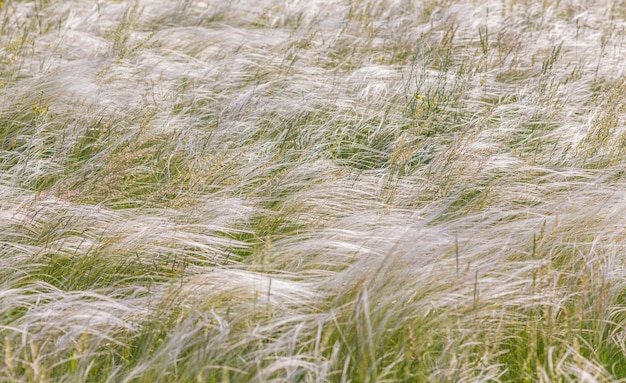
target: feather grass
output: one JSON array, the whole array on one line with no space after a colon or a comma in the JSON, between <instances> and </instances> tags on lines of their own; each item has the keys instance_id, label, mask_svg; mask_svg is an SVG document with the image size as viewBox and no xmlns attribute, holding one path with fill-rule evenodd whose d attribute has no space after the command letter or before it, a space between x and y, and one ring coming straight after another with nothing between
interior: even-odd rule
<instances>
[{"instance_id":1,"label":"feather grass","mask_svg":"<svg viewBox=\"0 0 626 383\"><path fill-rule=\"evenodd\" d=\"M466 0L404 1L195 1L0 1L0 355L0 381L65 382L229 382L561 381L610 382L626 380L624 188L625 144L623 7L613 2L530 2L510 0L477 4Z\"/></svg>"}]
</instances>

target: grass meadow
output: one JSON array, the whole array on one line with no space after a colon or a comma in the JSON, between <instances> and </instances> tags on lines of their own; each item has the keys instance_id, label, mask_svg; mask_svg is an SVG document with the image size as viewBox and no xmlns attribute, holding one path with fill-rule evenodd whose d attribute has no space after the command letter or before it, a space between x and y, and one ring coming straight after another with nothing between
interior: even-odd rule
<instances>
[{"instance_id":1,"label":"grass meadow","mask_svg":"<svg viewBox=\"0 0 626 383\"><path fill-rule=\"evenodd\" d=\"M206 0L9 0L0 3L0 382L626 382L626 2L619 0L493 0L485 2L469 0Z\"/></svg>"}]
</instances>

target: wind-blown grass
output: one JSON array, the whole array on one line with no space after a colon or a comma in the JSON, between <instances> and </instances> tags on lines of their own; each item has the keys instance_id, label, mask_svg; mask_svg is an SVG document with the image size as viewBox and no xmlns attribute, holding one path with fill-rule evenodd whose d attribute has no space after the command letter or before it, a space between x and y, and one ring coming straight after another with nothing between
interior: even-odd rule
<instances>
[{"instance_id":1,"label":"wind-blown grass","mask_svg":"<svg viewBox=\"0 0 626 383\"><path fill-rule=\"evenodd\" d=\"M3 382L214 382L569 381L592 382L626 381L626 132L624 6L616 2L438 1L158 1L0 1L0 225L0 378Z\"/></svg>"}]
</instances>

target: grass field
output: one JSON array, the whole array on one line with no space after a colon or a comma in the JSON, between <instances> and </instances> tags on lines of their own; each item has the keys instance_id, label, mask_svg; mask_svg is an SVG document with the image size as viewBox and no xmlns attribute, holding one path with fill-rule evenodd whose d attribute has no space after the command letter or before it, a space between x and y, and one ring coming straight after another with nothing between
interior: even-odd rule
<instances>
[{"instance_id":1,"label":"grass field","mask_svg":"<svg viewBox=\"0 0 626 383\"><path fill-rule=\"evenodd\" d=\"M0 7L0 382L626 382L626 5L623 1L317 0L154 0L7 0Z\"/></svg>"}]
</instances>

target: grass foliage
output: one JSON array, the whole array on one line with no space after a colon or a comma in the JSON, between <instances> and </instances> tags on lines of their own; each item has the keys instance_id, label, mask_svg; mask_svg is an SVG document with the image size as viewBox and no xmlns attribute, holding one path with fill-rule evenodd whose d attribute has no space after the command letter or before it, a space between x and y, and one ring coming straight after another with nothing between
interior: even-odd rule
<instances>
[{"instance_id":1,"label":"grass foliage","mask_svg":"<svg viewBox=\"0 0 626 383\"><path fill-rule=\"evenodd\" d=\"M603 382L626 381L626 174L626 51L624 3L610 1L343 0L339 1L52 0L6 1L0 8L0 382L428 382Z\"/></svg>"}]
</instances>

